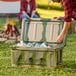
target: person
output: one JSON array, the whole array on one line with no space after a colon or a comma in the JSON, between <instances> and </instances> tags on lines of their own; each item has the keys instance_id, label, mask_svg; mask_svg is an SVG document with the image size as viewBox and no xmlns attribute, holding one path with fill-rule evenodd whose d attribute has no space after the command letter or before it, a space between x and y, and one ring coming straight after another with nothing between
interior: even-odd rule
<instances>
[{"instance_id":1,"label":"person","mask_svg":"<svg viewBox=\"0 0 76 76\"><path fill-rule=\"evenodd\" d=\"M70 26L70 24L72 20L72 17L76 22L76 0L62 0L62 2L64 9L65 13L64 22L64 26L61 33L60 34L57 39L57 42L60 43L61 43L65 34L67 33ZM58 0L53 0L56 1Z\"/></svg>"},{"instance_id":2,"label":"person","mask_svg":"<svg viewBox=\"0 0 76 76\"><path fill-rule=\"evenodd\" d=\"M23 18L29 18L27 19L34 18L38 18L39 17L36 13L36 4L35 0L21 0L20 3L20 10L19 17L18 17L21 22Z\"/></svg>"}]
</instances>

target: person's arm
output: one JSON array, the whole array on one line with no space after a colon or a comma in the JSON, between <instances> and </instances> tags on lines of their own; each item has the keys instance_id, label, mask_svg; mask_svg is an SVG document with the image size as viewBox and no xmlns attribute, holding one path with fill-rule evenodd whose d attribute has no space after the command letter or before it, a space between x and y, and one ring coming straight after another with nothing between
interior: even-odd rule
<instances>
[{"instance_id":1,"label":"person's arm","mask_svg":"<svg viewBox=\"0 0 76 76\"><path fill-rule=\"evenodd\" d=\"M27 18L30 18L28 14L26 13L25 8L25 1L23 0L21 0L20 5L20 10L22 13L23 14L27 16Z\"/></svg>"},{"instance_id":2,"label":"person's arm","mask_svg":"<svg viewBox=\"0 0 76 76\"><path fill-rule=\"evenodd\" d=\"M72 22L64 22L64 26L61 33L60 34L57 39L57 42L60 43L61 43L65 34L67 33L70 26L70 23Z\"/></svg>"},{"instance_id":3,"label":"person's arm","mask_svg":"<svg viewBox=\"0 0 76 76\"><path fill-rule=\"evenodd\" d=\"M36 10L33 10L32 13L31 18L33 18L34 14L35 16Z\"/></svg>"},{"instance_id":4,"label":"person's arm","mask_svg":"<svg viewBox=\"0 0 76 76\"><path fill-rule=\"evenodd\" d=\"M36 4L35 0L33 0L32 5L33 5L32 8L33 12L32 10L31 18L33 18L34 14L35 16L36 10Z\"/></svg>"},{"instance_id":5,"label":"person's arm","mask_svg":"<svg viewBox=\"0 0 76 76\"><path fill-rule=\"evenodd\" d=\"M21 0L20 3L20 10L22 14L22 10L23 12L25 10L24 6L25 8L24 0Z\"/></svg>"},{"instance_id":6,"label":"person's arm","mask_svg":"<svg viewBox=\"0 0 76 76\"><path fill-rule=\"evenodd\" d=\"M29 18L30 18L28 14L24 11L22 11L22 14L26 15L28 19Z\"/></svg>"},{"instance_id":7,"label":"person's arm","mask_svg":"<svg viewBox=\"0 0 76 76\"><path fill-rule=\"evenodd\" d=\"M64 22L64 26L62 32L65 34L68 30L70 26L70 24L72 20L72 9L71 4L71 0L62 0L63 2L64 9L65 13Z\"/></svg>"},{"instance_id":8,"label":"person's arm","mask_svg":"<svg viewBox=\"0 0 76 76\"><path fill-rule=\"evenodd\" d=\"M72 11L71 0L62 0L63 5L65 13L64 22L71 22L72 20Z\"/></svg>"},{"instance_id":9,"label":"person's arm","mask_svg":"<svg viewBox=\"0 0 76 76\"><path fill-rule=\"evenodd\" d=\"M59 43L62 42L64 36L67 32L70 26L70 24L72 20L72 13L71 0L62 0L65 12L64 25L64 26L61 33L60 34L57 39L58 44Z\"/></svg>"}]
</instances>

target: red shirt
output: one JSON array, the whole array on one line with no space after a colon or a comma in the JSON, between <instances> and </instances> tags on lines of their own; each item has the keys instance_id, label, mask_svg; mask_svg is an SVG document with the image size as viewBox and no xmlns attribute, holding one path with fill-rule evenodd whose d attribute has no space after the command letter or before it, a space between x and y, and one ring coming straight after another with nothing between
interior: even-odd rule
<instances>
[{"instance_id":1,"label":"red shirt","mask_svg":"<svg viewBox=\"0 0 76 76\"><path fill-rule=\"evenodd\" d=\"M23 10L24 11L27 12L28 3L27 0L21 0L20 3L20 12L18 17L20 21L22 19L20 18ZM30 6L30 16L31 18L32 11L35 10L36 10L36 5L35 0L30 0L29 4Z\"/></svg>"},{"instance_id":2,"label":"red shirt","mask_svg":"<svg viewBox=\"0 0 76 76\"><path fill-rule=\"evenodd\" d=\"M65 13L64 21L67 22L71 22L72 20L72 18L76 20L76 0L62 0L63 5Z\"/></svg>"}]
</instances>

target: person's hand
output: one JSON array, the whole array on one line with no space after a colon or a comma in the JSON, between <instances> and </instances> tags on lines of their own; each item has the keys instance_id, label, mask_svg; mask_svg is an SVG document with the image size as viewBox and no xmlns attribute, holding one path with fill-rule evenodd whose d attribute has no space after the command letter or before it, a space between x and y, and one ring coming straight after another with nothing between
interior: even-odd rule
<instances>
[{"instance_id":1,"label":"person's hand","mask_svg":"<svg viewBox=\"0 0 76 76\"><path fill-rule=\"evenodd\" d=\"M36 10L33 10L32 13L31 18L33 18L34 14L35 16Z\"/></svg>"},{"instance_id":2,"label":"person's hand","mask_svg":"<svg viewBox=\"0 0 76 76\"><path fill-rule=\"evenodd\" d=\"M63 34L59 35L57 39L57 43L61 43L63 39L63 35L61 35Z\"/></svg>"},{"instance_id":3,"label":"person's hand","mask_svg":"<svg viewBox=\"0 0 76 76\"><path fill-rule=\"evenodd\" d=\"M30 16L24 11L21 12L26 16L27 16L28 19L30 19Z\"/></svg>"},{"instance_id":4,"label":"person's hand","mask_svg":"<svg viewBox=\"0 0 76 76\"><path fill-rule=\"evenodd\" d=\"M52 19L62 20L65 18L63 17L55 17Z\"/></svg>"}]
</instances>

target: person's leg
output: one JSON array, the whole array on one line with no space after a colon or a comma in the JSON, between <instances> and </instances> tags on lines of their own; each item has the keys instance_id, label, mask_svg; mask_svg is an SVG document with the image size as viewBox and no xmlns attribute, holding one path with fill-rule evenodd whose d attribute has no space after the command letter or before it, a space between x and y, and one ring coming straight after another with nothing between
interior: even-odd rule
<instances>
[{"instance_id":1,"label":"person's leg","mask_svg":"<svg viewBox=\"0 0 76 76\"><path fill-rule=\"evenodd\" d=\"M38 18L40 17L36 14L32 17L34 18Z\"/></svg>"},{"instance_id":2,"label":"person's leg","mask_svg":"<svg viewBox=\"0 0 76 76\"><path fill-rule=\"evenodd\" d=\"M23 14L21 16L21 20L25 18L27 18L27 16Z\"/></svg>"},{"instance_id":3,"label":"person's leg","mask_svg":"<svg viewBox=\"0 0 76 76\"><path fill-rule=\"evenodd\" d=\"M57 43L61 43L65 34L66 34L70 26L70 22L64 22L64 26L62 31L58 37L57 39Z\"/></svg>"}]
</instances>

